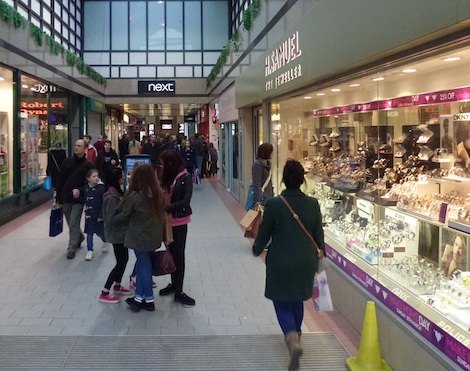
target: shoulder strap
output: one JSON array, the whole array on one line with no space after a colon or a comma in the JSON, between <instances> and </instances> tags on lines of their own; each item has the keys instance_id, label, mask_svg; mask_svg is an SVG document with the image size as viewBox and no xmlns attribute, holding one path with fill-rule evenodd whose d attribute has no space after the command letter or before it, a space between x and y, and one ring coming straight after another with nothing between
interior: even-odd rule
<instances>
[{"instance_id":1,"label":"shoulder strap","mask_svg":"<svg viewBox=\"0 0 470 371\"><path fill-rule=\"evenodd\" d=\"M265 192L264 191L268 184L271 179L272 175L272 171L270 170L269 169L269 174L266 180L261 189L261 192Z\"/></svg>"},{"instance_id":2,"label":"shoulder strap","mask_svg":"<svg viewBox=\"0 0 470 371\"><path fill-rule=\"evenodd\" d=\"M60 172L60 168L56 159L53 153L51 153L51 156L55 164L58 171Z\"/></svg>"},{"instance_id":3,"label":"shoulder strap","mask_svg":"<svg viewBox=\"0 0 470 371\"><path fill-rule=\"evenodd\" d=\"M290 204L288 202L284 197L285 196L280 195L280 197L288 208L292 214L293 217L298 223L302 229L313 243L316 249L317 253L320 253L321 251L317 244L302 222L299 217L292 208Z\"/></svg>"}]
</instances>

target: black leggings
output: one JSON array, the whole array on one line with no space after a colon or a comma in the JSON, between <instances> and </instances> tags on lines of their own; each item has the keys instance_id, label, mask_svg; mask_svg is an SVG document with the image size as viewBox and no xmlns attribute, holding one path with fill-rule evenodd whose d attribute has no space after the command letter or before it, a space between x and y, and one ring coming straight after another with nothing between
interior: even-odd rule
<instances>
[{"instance_id":1,"label":"black leggings","mask_svg":"<svg viewBox=\"0 0 470 371\"><path fill-rule=\"evenodd\" d=\"M110 273L106 282L105 287L106 289L110 290L113 283L116 282L120 283L124 274L129 257L129 250L122 244L113 244L113 247L116 260L116 264Z\"/></svg>"},{"instance_id":2,"label":"black leggings","mask_svg":"<svg viewBox=\"0 0 470 371\"><path fill-rule=\"evenodd\" d=\"M171 274L171 278L172 284L175 289L175 293L178 294L183 292L183 284L185 269L185 250L186 240L188 228L187 224L184 225L173 227L173 235L174 241L169 245L169 249L173 256L176 267L177 268L175 272Z\"/></svg>"}]
</instances>

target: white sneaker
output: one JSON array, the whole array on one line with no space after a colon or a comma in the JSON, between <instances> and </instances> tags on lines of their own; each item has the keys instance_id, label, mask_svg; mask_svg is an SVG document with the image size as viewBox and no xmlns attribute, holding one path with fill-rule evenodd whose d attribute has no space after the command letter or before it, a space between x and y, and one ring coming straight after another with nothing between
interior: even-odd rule
<instances>
[{"instance_id":1,"label":"white sneaker","mask_svg":"<svg viewBox=\"0 0 470 371\"><path fill-rule=\"evenodd\" d=\"M91 261L93 258L93 251L87 251L85 258L86 261Z\"/></svg>"},{"instance_id":2,"label":"white sneaker","mask_svg":"<svg viewBox=\"0 0 470 371\"><path fill-rule=\"evenodd\" d=\"M102 251L103 253L107 253L109 249L109 246L112 244L105 242L104 242L102 247Z\"/></svg>"}]
</instances>

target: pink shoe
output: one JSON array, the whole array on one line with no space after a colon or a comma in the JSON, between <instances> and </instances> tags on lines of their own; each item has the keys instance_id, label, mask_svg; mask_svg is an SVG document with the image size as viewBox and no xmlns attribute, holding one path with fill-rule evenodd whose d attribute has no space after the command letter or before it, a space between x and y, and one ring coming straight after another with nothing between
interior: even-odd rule
<instances>
[{"instance_id":1,"label":"pink shoe","mask_svg":"<svg viewBox=\"0 0 470 371\"><path fill-rule=\"evenodd\" d=\"M122 286L114 286L113 291L114 294L119 294L125 296L129 296L133 295L133 291L126 288Z\"/></svg>"},{"instance_id":2,"label":"pink shoe","mask_svg":"<svg viewBox=\"0 0 470 371\"><path fill-rule=\"evenodd\" d=\"M99 298L99 301L105 303L119 303L120 299L114 296L109 295L105 295L101 294Z\"/></svg>"}]
</instances>

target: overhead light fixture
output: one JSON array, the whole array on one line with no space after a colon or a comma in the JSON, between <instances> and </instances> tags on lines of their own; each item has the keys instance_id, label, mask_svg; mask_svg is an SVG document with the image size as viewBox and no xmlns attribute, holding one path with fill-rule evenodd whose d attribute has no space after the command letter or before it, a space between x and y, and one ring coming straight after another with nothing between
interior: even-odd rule
<instances>
[{"instance_id":1,"label":"overhead light fixture","mask_svg":"<svg viewBox=\"0 0 470 371\"><path fill-rule=\"evenodd\" d=\"M456 61L461 59L461 57L453 56L455 57L448 57L441 59L446 62Z\"/></svg>"},{"instance_id":2,"label":"overhead light fixture","mask_svg":"<svg viewBox=\"0 0 470 371\"><path fill-rule=\"evenodd\" d=\"M382 81L386 78L382 77L375 77L377 78L373 78L372 81Z\"/></svg>"},{"instance_id":3,"label":"overhead light fixture","mask_svg":"<svg viewBox=\"0 0 470 371\"><path fill-rule=\"evenodd\" d=\"M405 73L412 73L417 72L417 69L411 68L406 68L408 69L403 69L402 72Z\"/></svg>"},{"instance_id":4,"label":"overhead light fixture","mask_svg":"<svg viewBox=\"0 0 470 371\"><path fill-rule=\"evenodd\" d=\"M342 90L338 88L334 88L330 90L332 91L330 92L339 92Z\"/></svg>"},{"instance_id":5,"label":"overhead light fixture","mask_svg":"<svg viewBox=\"0 0 470 371\"><path fill-rule=\"evenodd\" d=\"M323 96L326 94L324 93L318 93L315 95L319 96Z\"/></svg>"},{"instance_id":6,"label":"overhead light fixture","mask_svg":"<svg viewBox=\"0 0 470 371\"><path fill-rule=\"evenodd\" d=\"M5 80L4 75L4 70L2 69L0 69L0 81L4 81Z\"/></svg>"},{"instance_id":7,"label":"overhead light fixture","mask_svg":"<svg viewBox=\"0 0 470 371\"><path fill-rule=\"evenodd\" d=\"M304 96L304 99L309 100L307 99L312 99L312 97L310 96Z\"/></svg>"},{"instance_id":8,"label":"overhead light fixture","mask_svg":"<svg viewBox=\"0 0 470 371\"><path fill-rule=\"evenodd\" d=\"M23 83L22 88L27 89L29 86L25 84L24 85Z\"/></svg>"},{"instance_id":9,"label":"overhead light fixture","mask_svg":"<svg viewBox=\"0 0 470 371\"><path fill-rule=\"evenodd\" d=\"M348 85L350 86L348 87L358 87L361 85L358 83L353 83Z\"/></svg>"}]
</instances>

